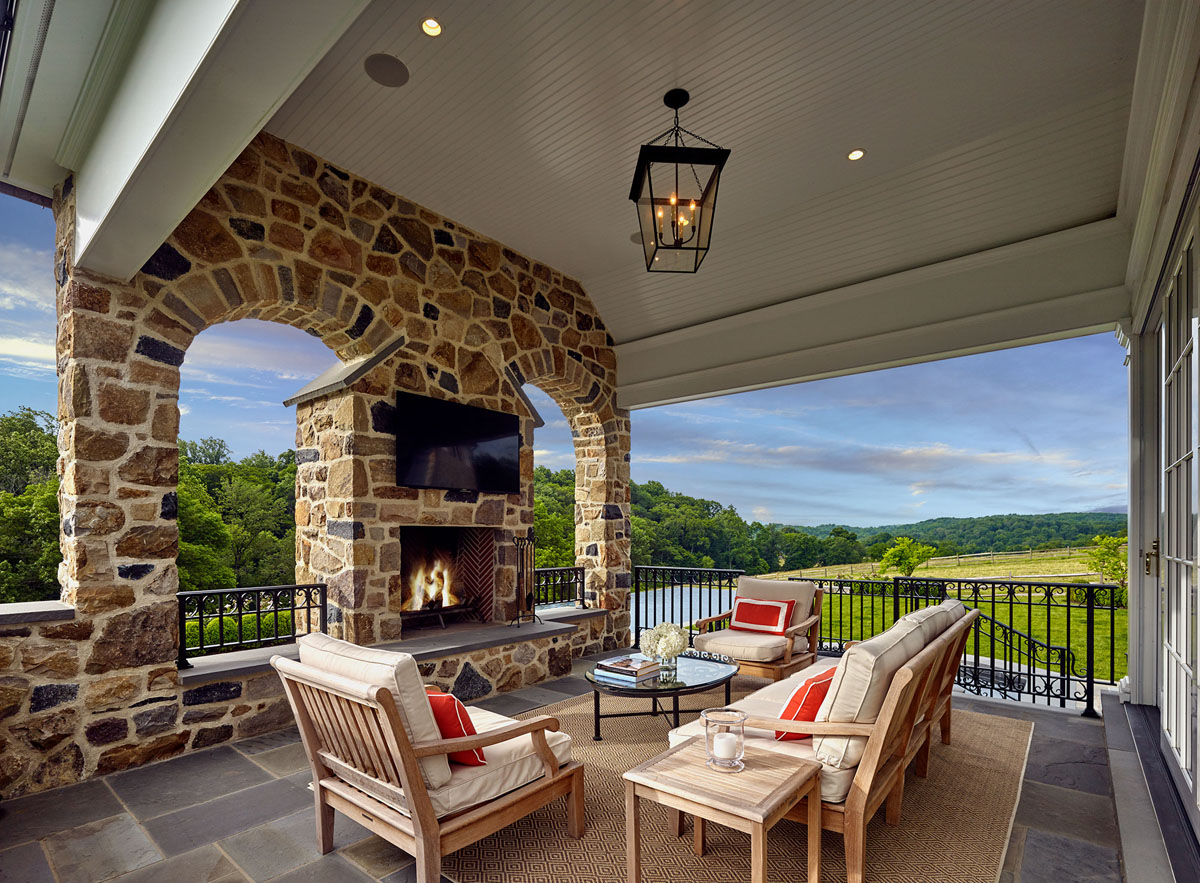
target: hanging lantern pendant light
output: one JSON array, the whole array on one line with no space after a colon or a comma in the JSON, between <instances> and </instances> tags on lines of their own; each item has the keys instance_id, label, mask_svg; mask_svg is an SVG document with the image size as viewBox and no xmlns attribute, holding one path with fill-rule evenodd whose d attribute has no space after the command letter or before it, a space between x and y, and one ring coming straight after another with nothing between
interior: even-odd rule
<instances>
[{"instance_id":1,"label":"hanging lantern pendant light","mask_svg":"<svg viewBox=\"0 0 1200 883\"><path fill-rule=\"evenodd\" d=\"M664 104L675 112L672 128L641 146L630 195L637 208L640 230L648 272L696 272L707 253L710 242L720 174L730 152L683 128L679 123L679 109L686 105L690 97L685 89L671 89L664 97ZM709 146L689 146L687 137Z\"/></svg>"}]
</instances>

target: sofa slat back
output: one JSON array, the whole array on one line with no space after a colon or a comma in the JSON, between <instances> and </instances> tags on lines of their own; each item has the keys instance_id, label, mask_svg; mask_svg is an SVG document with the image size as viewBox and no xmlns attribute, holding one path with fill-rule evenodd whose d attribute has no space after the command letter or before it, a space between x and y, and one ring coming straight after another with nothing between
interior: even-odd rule
<instances>
[{"instance_id":1,"label":"sofa slat back","mask_svg":"<svg viewBox=\"0 0 1200 883\"><path fill-rule=\"evenodd\" d=\"M890 771L897 761L902 764L917 723L924 714L928 720L945 686L948 671L951 689L969 629L980 613L974 609L955 622L898 670L891 682L881 710L858 767L847 803L866 801L873 790L886 785L885 767Z\"/></svg>"}]
</instances>

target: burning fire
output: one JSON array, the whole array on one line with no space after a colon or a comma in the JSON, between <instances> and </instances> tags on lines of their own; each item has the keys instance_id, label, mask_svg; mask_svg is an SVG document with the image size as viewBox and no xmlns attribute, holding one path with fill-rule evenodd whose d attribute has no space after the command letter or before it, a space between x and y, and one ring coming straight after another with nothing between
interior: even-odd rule
<instances>
[{"instance_id":1,"label":"burning fire","mask_svg":"<svg viewBox=\"0 0 1200 883\"><path fill-rule=\"evenodd\" d=\"M414 568L409 583L408 599L402 608L409 611L452 606L460 603L453 590L453 562L447 557L437 556L431 561Z\"/></svg>"}]
</instances>

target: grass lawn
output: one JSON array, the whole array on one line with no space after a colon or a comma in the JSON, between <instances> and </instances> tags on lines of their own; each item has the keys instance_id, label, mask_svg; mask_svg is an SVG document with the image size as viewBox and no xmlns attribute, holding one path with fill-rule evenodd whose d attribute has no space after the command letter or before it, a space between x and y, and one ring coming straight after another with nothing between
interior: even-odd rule
<instances>
[{"instance_id":1,"label":"grass lawn","mask_svg":"<svg viewBox=\"0 0 1200 883\"><path fill-rule=\"evenodd\" d=\"M949 579L978 578L1027 578L1044 577L1051 581L1056 577L1066 575L1062 581L1077 582L1104 582L1088 564L1084 553L1076 551L1052 550L1042 552L1034 551L1031 558L1026 552L1015 555L997 553L994 561L979 557L965 558L958 562L951 559L933 560L918 568L913 577L933 577ZM835 578L842 577L871 578L873 572L877 573L878 563L867 563L849 565L836 565L765 575L771 577L806 576L814 578ZM890 578L890 573L881 578Z\"/></svg>"},{"instance_id":2,"label":"grass lawn","mask_svg":"<svg viewBox=\"0 0 1200 883\"><path fill-rule=\"evenodd\" d=\"M1083 674L1086 668L1086 610L1076 608L1055 607L1048 611L1044 606L1013 605L1011 611L1007 602L974 601L985 615L1043 642L1058 646L1068 646L1068 624L1070 629L1069 644L1076 657L1076 670ZM891 597L826 594L823 607L821 632L824 639L861 640L883 631L893 623ZM1113 666L1112 680L1117 680L1126 674L1128 638L1128 612L1124 609L1110 610L1097 608L1095 612L1095 676L1098 681L1108 681L1110 677L1110 660ZM979 655L1003 658L1005 653L999 641L1003 631L993 636L987 627L979 636ZM968 644L968 653L974 653L975 643L973 635ZM998 640L993 649L991 640L994 636ZM1114 633L1110 641L1110 627ZM1015 657L1016 662L1026 662Z\"/></svg>"}]
</instances>

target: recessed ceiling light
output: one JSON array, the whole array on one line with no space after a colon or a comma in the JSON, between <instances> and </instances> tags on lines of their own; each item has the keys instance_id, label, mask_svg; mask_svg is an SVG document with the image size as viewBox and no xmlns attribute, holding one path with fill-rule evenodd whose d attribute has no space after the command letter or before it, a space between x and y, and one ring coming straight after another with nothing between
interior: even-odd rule
<instances>
[{"instance_id":1,"label":"recessed ceiling light","mask_svg":"<svg viewBox=\"0 0 1200 883\"><path fill-rule=\"evenodd\" d=\"M408 69L402 61L394 56L384 53L376 53L367 57L364 62L364 70L370 78L381 85L393 88L403 86L408 82L410 74Z\"/></svg>"},{"instance_id":2,"label":"recessed ceiling light","mask_svg":"<svg viewBox=\"0 0 1200 883\"><path fill-rule=\"evenodd\" d=\"M861 149L854 149L848 153L847 158L851 161L855 161L860 159L865 156L865 151Z\"/></svg>"},{"instance_id":3,"label":"recessed ceiling light","mask_svg":"<svg viewBox=\"0 0 1200 883\"><path fill-rule=\"evenodd\" d=\"M436 37L440 35L442 31L442 27L436 19L428 18L422 22L422 29L425 34L432 37Z\"/></svg>"}]
</instances>

